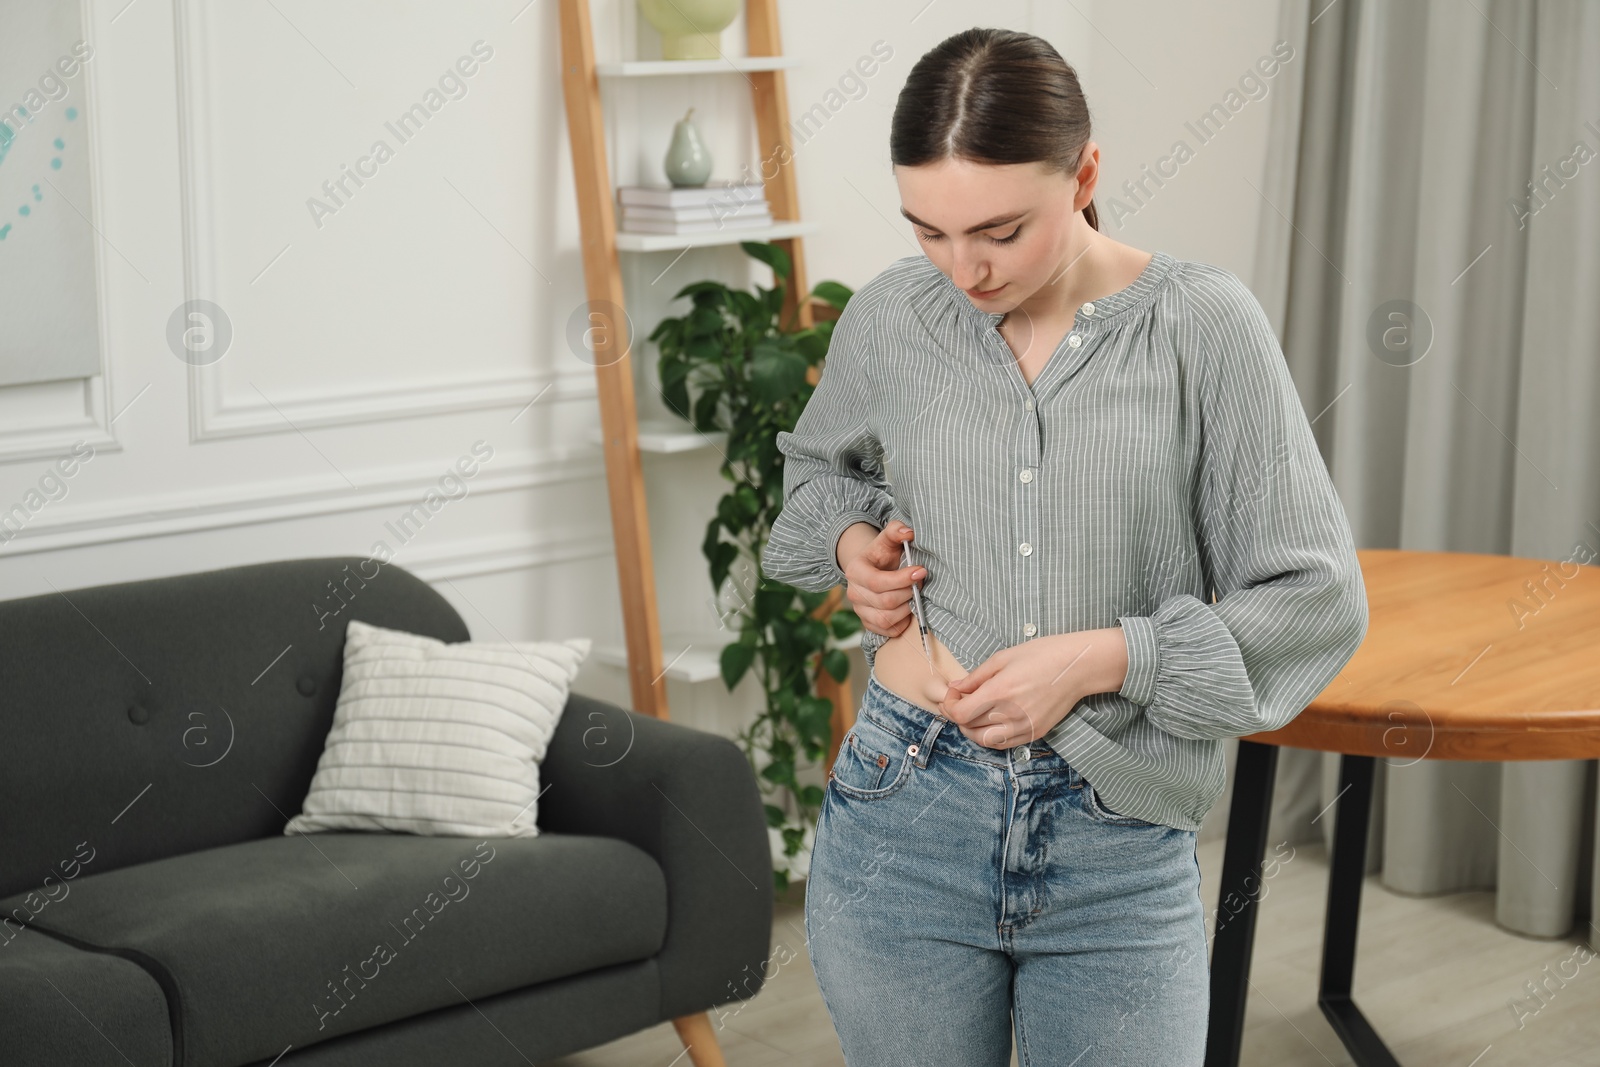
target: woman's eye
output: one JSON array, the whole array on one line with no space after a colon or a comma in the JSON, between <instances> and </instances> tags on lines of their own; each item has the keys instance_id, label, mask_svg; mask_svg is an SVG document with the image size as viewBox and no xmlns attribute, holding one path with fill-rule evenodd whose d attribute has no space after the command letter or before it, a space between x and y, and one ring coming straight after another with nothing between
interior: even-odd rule
<instances>
[{"instance_id":1,"label":"woman's eye","mask_svg":"<svg viewBox=\"0 0 1600 1067\"><path fill-rule=\"evenodd\" d=\"M1020 226L1008 236L1003 238L989 238L993 243L1000 244L1008 244L1017 240L1020 234ZM925 242L930 242L942 239L942 235L918 232L918 237Z\"/></svg>"}]
</instances>

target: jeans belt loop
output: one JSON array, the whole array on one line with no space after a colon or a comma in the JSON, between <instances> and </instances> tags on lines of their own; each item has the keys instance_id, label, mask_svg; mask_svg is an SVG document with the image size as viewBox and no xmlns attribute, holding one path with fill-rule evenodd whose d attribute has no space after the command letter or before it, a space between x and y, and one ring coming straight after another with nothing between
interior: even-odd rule
<instances>
[{"instance_id":1,"label":"jeans belt loop","mask_svg":"<svg viewBox=\"0 0 1600 1067\"><path fill-rule=\"evenodd\" d=\"M935 740L944 725L950 721L945 716L940 715L934 717L926 729L921 741L918 745L914 760L917 767L925 770Z\"/></svg>"}]
</instances>

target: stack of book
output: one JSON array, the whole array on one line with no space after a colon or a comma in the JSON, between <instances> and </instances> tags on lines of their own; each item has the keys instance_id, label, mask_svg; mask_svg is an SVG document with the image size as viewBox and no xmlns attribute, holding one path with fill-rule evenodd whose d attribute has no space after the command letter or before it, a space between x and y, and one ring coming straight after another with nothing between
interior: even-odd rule
<instances>
[{"instance_id":1,"label":"stack of book","mask_svg":"<svg viewBox=\"0 0 1600 1067\"><path fill-rule=\"evenodd\" d=\"M722 230L766 227L773 224L762 182L708 184L696 187L676 187L668 185L624 186L618 188L619 215L618 227L621 232L661 234L690 234Z\"/></svg>"}]
</instances>

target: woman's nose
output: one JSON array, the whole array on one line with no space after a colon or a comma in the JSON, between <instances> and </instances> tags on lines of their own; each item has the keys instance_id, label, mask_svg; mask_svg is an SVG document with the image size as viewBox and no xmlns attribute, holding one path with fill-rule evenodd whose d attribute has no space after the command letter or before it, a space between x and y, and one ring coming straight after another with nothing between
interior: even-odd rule
<instances>
[{"instance_id":1,"label":"woman's nose","mask_svg":"<svg viewBox=\"0 0 1600 1067\"><path fill-rule=\"evenodd\" d=\"M971 255L964 256L958 252L952 267L952 278L961 289L981 289L989 286L987 266L980 257Z\"/></svg>"}]
</instances>

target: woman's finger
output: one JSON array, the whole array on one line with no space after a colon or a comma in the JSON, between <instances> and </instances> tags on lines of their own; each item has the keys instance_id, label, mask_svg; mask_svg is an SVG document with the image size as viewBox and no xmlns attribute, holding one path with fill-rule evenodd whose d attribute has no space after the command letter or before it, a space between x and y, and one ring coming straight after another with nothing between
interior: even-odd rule
<instances>
[{"instance_id":1,"label":"woman's finger","mask_svg":"<svg viewBox=\"0 0 1600 1067\"><path fill-rule=\"evenodd\" d=\"M901 608L909 609L913 599L910 586L892 587L884 591L875 591L868 587L858 587L853 585L849 587L851 601L860 607L891 612Z\"/></svg>"},{"instance_id":2,"label":"woman's finger","mask_svg":"<svg viewBox=\"0 0 1600 1067\"><path fill-rule=\"evenodd\" d=\"M872 607L891 608L912 601L912 571L921 568L903 569L899 571L878 571L868 570L850 578L847 588L853 599L859 598Z\"/></svg>"},{"instance_id":3,"label":"woman's finger","mask_svg":"<svg viewBox=\"0 0 1600 1067\"><path fill-rule=\"evenodd\" d=\"M868 608L864 611L858 607L858 616L862 618L863 626L881 635L893 637L899 635L911 621L912 617L909 607L903 605L897 608L884 609L876 608Z\"/></svg>"}]
</instances>

